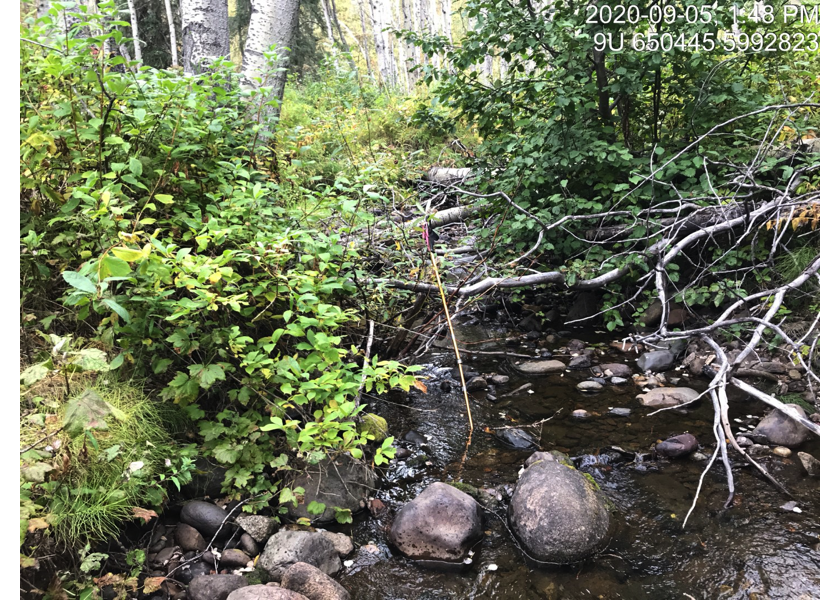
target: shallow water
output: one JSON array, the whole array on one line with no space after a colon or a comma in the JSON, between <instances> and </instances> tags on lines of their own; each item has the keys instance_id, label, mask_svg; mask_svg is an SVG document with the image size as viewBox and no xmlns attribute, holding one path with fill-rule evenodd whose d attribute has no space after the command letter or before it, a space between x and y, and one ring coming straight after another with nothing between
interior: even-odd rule
<instances>
[{"instance_id":1,"label":"shallow water","mask_svg":"<svg viewBox=\"0 0 840 600\"><path fill-rule=\"evenodd\" d=\"M806 476L794 454L789 460L774 456L760 460L794 495L802 514L780 510L789 499L749 467L735 468L736 495L733 508L722 510L727 494L725 474L719 460L707 475L696 507L684 530L681 524L691 505L705 461L634 461L633 453L646 453L655 441L687 431L695 435L708 455L715 447L710 425L714 410L707 399L682 412L670 410L653 416L634 399L637 392L632 382L587 396L573 388L589 371L533 377L521 376L504 356L470 355L465 357L465 365L481 373L495 372L510 375L510 381L496 390L499 396L530 381L533 391L491 404L483 392L472 394L472 413L476 428L464 461L468 427L460 388L441 394L436 379L430 378L426 395L413 390L404 405L370 398L368 409L385 417L398 440L411 429L427 436L429 449L390 466L378 496L390 508L390 515L361 517L347 530L363 548L338 579L357 600L466 598L499 599L562 599L569 598L676 599L693 598L798 599L819 598L819 481ZM560 450L580 458L581 469L591 474L616 507L616 532L607 549L595 557L573 565L540 568L529 563L506 528L504 506L497 516L487 514L484 540L477 546L472 564L460 572L433 570L394 554L386 542L386 526L395 511L434 481L458 481L499 491L516 483L519 469L531 452L507 449L483 428L514 424L530 424L563 409L535 433L543 450ZM504 349L505 330L462 326L457 337L471 350L497 351ZM732 427L753 425L765 411L762 404L733 395L730 417L745 421ZM431 374L455 363L450 352L440 349L425 357ZM629 362L631 356L606 352L600 362ZM607 415L611 407L631 407L630 418ZM582 407L594 415L586 421L571 417L572 411ZM800 448L820 458L818 441ZM684 380L678 384L702 389L705 382ZM629 453L622 455L608 450L614 445ZM517 348L510 351L533 354L534 349ZM490 338L498 342L475 343Z\"/></svg>"}]
</instances>

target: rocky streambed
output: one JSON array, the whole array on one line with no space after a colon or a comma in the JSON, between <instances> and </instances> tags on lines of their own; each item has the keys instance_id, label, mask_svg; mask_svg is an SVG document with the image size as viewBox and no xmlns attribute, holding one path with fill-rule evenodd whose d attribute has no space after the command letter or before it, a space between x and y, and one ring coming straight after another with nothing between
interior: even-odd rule
<instances>
[{"instance_id":1,"label":"rocky streambed","mask_svg":"<svg viewBox=\"0 0 840 600\"><path fill-rule=\"evenodd\" d=\"M365 398L369 411L385 418L398 447L396 458L376 483L356 465L338 465L342 480L323 470L302 478L308 501L341 498L357 510L352 524L314 523L331 531L280 525L265 516L241 516L226 530L224 511L206 502L189 502L154 544L150 561L157 575L170 574L183 585L164 583L158 595L206 600L293 599L425 599L450 598L543 599L586 598L819 598L819 442L752 400L733 394L731 414L743 447L795 496L792 501L733 455L737 491L731 508L723 509L728 494L723 466L713 462L686 526L682 524L695 499L697 484L714 450L711 403L697 396L706 383L691 376L689 368L643 373L636 355L609 345L609 338L578 340L561 335L513 336L503 330L475 325L461 328L475 430L469 437L462 393L451 351L438 349L425 356L426 393L414 389L407 397ZM687 348L680 348L665 368L677 367ZM202 551L217 532L217 551Z\"/></svg>"}]
</instances>

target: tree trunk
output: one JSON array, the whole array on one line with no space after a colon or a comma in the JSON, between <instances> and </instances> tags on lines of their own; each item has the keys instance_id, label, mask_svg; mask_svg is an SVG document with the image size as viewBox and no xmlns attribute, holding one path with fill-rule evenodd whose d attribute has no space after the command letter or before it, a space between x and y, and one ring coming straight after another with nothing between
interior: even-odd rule
<instances>
[{"instance_id":1,"label":"tree trunk","mask_svg":"<svg viewBox=\"0 0 840 600\"><path fill-rule=\"evenodd\" d=\"M39 19L47 15L51 4L51 0L38 0L37 6L37 10L36 15Z\"/></svg>"},{"instance_id":2,"label":"tree trunk","mask_svg":"<svg viewBox=\"0 0 840 600\"><path fill-rule=\"evenodd\" d=\"M164 0L170 37L171 63L172 67L178 67L178 62L177 39L176 35L175 24L172 14L171 4L171 0Z\"/></svg>"},{"instance_id":3,"label":"tree trunk","mask_svg":"<svg viewBox=\"0 0 840 600\"><path fill-rule=\"evenodd\" d=\"M282 103L286 77L286 67L289 61L289 54L297 27L298 14L301 0L252 0L252 9L242 69L246 80L246 85L254 89L261 87L272 87L278 103ZM273 45L280 61L277 65L269 65L264 53Z\"/></svg>"},{"instance_id":4,"label":"tree trunk","mask_svg":"<svg viewBox=\"0 0 840 600\"><path fill-rule=\"evenodd\" d=\"M335 39L333 34L331 14L326 0L320 0L320 3L323 14L326 32L329 45L329 51L334 68L338 69L338 62L335 56Z\"/></svg>"},{"instance_id":5,"label":"tree trunk","mask_svg":"<svg viewBox=\"0 0 840 600\"><path fill-rule=\"evenodd\" d=\"M139 36L139 32L137 15L134 0L127 0L134 47L135 53L135 60L142 63L142 55L141 44Z\"/></svg>"},{"instance_id":6,"label":"tree trunk","mask_svg":"<svg viewBox=\"0 0 840 600\"><path fill-rule=\"evenodd\" d=\"M357 0L361 24L362 36L361 44L365 60L368 75L372 74L368 44L368 39L366 27L366 19L364 9L364 0Z\"/></svg>"},{"instance_id":7,"label":"tree trunk","mask_svg":"<svg viewBox=\"0 0 840 600\"><path fill-rule=\"evenodd\" d=\"M396 68L390 34L384 30L392 25L391 9L389 0L370 0L374 39L378 65L381 78L384 85L391 87L396 86Z\"/></svg>"},{"instance_id":8,"label":"tree trunk","mask_svg":"<svg viewBox=\"0 0 840 600\"><path fill-rule=\"evenodd\" d=\"M441 26L441 33L448 39L451 44L452 40L451 8L451 0L440 0L441 12L440 20Z\"/></svg>"},{"instance_id":9,"label":"tree trunk","mask_svg":"<svg viewBox=\"0 0 840 600\"><path fill-rule=\"evenodd\" d=\"M230 55L230 46L228 30L228 13L225 0L181 0L183 59L185 73L192 74L200 73L207 69L207 64L220 57L224 57Z\"/></svg>"}]
</instances>

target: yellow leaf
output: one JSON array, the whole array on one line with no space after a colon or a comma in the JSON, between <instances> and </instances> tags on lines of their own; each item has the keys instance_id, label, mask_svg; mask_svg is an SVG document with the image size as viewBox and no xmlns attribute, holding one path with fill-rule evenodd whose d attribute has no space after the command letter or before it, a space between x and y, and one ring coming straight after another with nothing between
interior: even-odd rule
<instances>
[{"instance_id":1,"label":"yellow leaf","mask_svg":"<svg viewBox=\"0 0 840 600\"><path fill-rule=\"evenodd\" d=\"M427 388L421 381L417 380L415 380L413 386L419 390L424 393L427 393Z\"/></svg>"},{"instance_id":2,"label":"yellow leaf","mask_svg":"<svg viewBox=\"0 0 840 600\"><path fill-rule=\"evenodd\" d=\"M137 518L142 518L146 524L151 520L152 517L158 517L158 515L155 511L138 507L132 507L132 514Z\"/></svg>"},{"instance_id":3,"label":"yellow leaf","mask_svg":"<svg viewBox=\"0 0 840 600\"><path fill-rule=\"evenodd\" d=\"M112 252L116 257L121 259L127 262L133 262L139 260L144 257L143 251L129 248L125 247L116 247L112 248Z\"/></svg>"},{"instance_id":4,"label":"yellow leaf","mask_svg":"<svg viewBox=\"0 0 840 600\"><path fill-rule=\"evenodd\" d=\"M27 531L31 533L40 529L45 529L49 527L49 523L45 519L41 518L31 518L28 523Z\"/></svg>"},{"instance_id":5,"label":"yellow leaf","mask_svg":"<svg viewBox=\"0 0 840 600\"><path fill-rule=\"evenodd\" d=\"M100 197L101 203L102 201L103 206L107 206L109 202L111 197L111 193L108 191L103 191Z\"/></svg>"},{"instance_id":6,"label":"yellow leaf","mask_svg":"<svg viewBox=\"0 0 840 600\"><path fill-rule=\"evenodd\" d=\"M219 272L215 272L208 277L208 280L212 283L217 283L221 278L222 274Z\"/></svg>"},{"instance_id":7,"label":"yellow leaf","mask_svg":"<svg viewBox=\"0 0 840 600\"><path fill-rule=\"evenodd\" d=\"M159 590L161 586L166 579L166 577L149 577L145 579L144 586L143 590L145 594L151 594Z\"/></svg>"}]
</instances>

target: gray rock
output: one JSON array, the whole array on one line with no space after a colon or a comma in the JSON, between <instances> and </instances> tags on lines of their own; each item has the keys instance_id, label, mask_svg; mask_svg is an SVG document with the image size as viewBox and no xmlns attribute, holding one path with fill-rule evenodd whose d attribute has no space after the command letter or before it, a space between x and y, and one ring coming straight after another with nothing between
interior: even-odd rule
<instances>
[{"instance_id":1,"label":"gray rock","mask_svg":"<svg viewBox=\"0 0 840 600\"><path fill-rule=\"evenodd\" d=\"M389 539L398 550L410 558L425 560L462 561L469 551L482 537L482 509L472 497L449 485L435 481L413 500L403 506L397 514L389 531Z\"/></svg>"},{"instance_id":2,"label":"gray rock","mask_svg":"<svg viewBox=\"0 0 840 600\"><path fill-rule=\"evenodd\" d=\"M698 450L699 444L695 436L688 433L684 433L667 439L655 445L655 450L658 455L669 458L677 458L689 455Z\"/></svg>"},{"instance_id":3,"label":"gray rock","mask_svg":"<svg viewBox=\"0 0 840 600\"><path fill-rule=\"evenodd\" d=\"M181 522L177 526L174 534L176 543L184 551L204 551L207 546L205 539L197 529L185 523Z\"/></svg>"},{"instance_id":4,"label":"gray rock","mask_svg":"<svg viewBox=\"0 0 840 600\"><path fill-rule=\"evenodd\" d=\"M688 403L699 398L699 393L691 388L679 387L674 388L657 388L636 396L642 405L647 407L656 408L675 406Z\"/></svg>"},{"instance_id":5,"label":"gray rock","mask_svg":"<svg viewBox=\"0 0 840 600\"><path fill-rule=\"evenodd\" d=\"M750 439L743 436L736 436L736 442L739 446L743 448L747 448L755 443Z\"/></svg>"},{"instance_id":6,"label":"gray rock","mask_svg":"<svg viewBox=\"0 0 840 600\"><path fill-rule=\"evenodd\" d=\"M595 367L596 372L603 374L606 377L611 377L628 378L632 376L633 372L632 368L626 364L618 363L607 363Z\"/></svg>"},{"instance_id":7,"label":"gray rock","mask_svg":"<svg viewBox=\"0 0 840 600\"><path fill-rule=\"evenodd\" d=\"M407 433L404 437L405 441L412 443L418 446L426 445L428 442L427 438L421 434L417 432L412 430Z\"/></svg>"},{"instance_id":8,"label":"gray rock","mask_svg":"<svg viewBox=\"0 0 840 600\"><path fill-rule=\"evenodd\" d=\"M221 556L218 563L223 567L236 569L246 567L251 560L251 558L244 552L242 550L229 548L222 551Z\"/></svg>"},{"instance_id":9,"label":"gray rock","mask_svg":"<svg viewBox=\"0 0 840 600\"><path fill-rule=\"evenodd\" d=\"M366 464L347 455L343 455L332 460L326 459L316 465L309 467L302 473L296 475L289 487L293 489L299 486L305 490L303 501L294 507L291 503L287 504L289 518L310 518L312 523L322 524L332 522L335 518L333 507L348 508L355 514L366 508L367 500L375 490L377 479L374 473ZM311 515L306 508L313 500L326 505L326 510L319 516Z\"/></svg>"},{"instance_id":10,"label":"gray rock","mask_svg":"<svg viewBox=\"0 0 840 600\"><path fill-rule=\"evenodd\" d=\"M228 600L308 600L306 597L294 591L271 585L254 585L237 589L228 596Z\"/></svg>"},{"instance_id":11,"label":"gray rock","mask_svg":"<svg viewBox=\"0 0 840 600\"><path fill-rule=\"evenodd\" d=\"M488 383L486 379L482 377L478 376L479 377L474 377L467 382L466 387L467 391L471 392L480 391L486 390L488 387Z\"/></svg>"},{"instance_id":12,"label":"gray rock","mask_svg":"<svg viewBox=\"0 0 840 600\"><path fill-rule=\"evenodd\" d=\"M162 549L157 553L151 561L152 566L163 566L167 565L172 558L174 554L176 549L173 545Z\"/></svg>"},{"instance_id":13,"label":"gray rock","mask_svg":"<svg viewBox=\"0 0 840 600\"><path fill-rule=\"evenodd\" d=\"M295 563L286 570L280 583L283 588L296 592L304 596L309 600L350 600L350 595L347 590L320 570L306 563Z\"/></svg>"},{"instance_id":14,"label":"gray rock","mask_svg":"<svg viewBox=\"0 0 840 600\"><path fill-rule=\"evenodd\" d=\"M208 575L212 572L213 568L212 566L201 560L184 563L173 575L174 579L184 584L189 584L196 578ZM174 569L174 565L170 563L169 567Z\"/></svg>"},{"instance_id":15,"label":"gray rock","mask_svg":"<svg viewBox=\"0 0 840 600\"><path fill-rule=\"evenodd\" d=\"M344 534L331 532L323 530L319 530L319 533L330 541L336 550L339 556L343 558L351 554L354 550L354 544L352 539L348 536Z\"/></svg>"},{"instance_id":16,"label":"gray rock","mask_svg":"<svg viewBox=\"0 0 840 600\"><path fill-rule=\"evenodd\" d=\"M629 380L629 379L621 377L611 377L609 381L612 385L622 385L626 384Z\"/></svg>"},{"instance_id":17,"label":"gray rock","mask_svg":"<svg viewBox=\"0 0 840 600\"><path fill-rule=\"evenodd\" d=\"M689 459L696 462L707 461L709 457L705 454L701 452L695 452L690 455Z\"/></svg>"},{"instance_id":18,"label":"gray rock","mask_svg":"<svg viewBox=\"0 0 840 600\"><path fill-rule=\"evenodd\" d=\"M341 563L337 551L331 542L319 532L283 529L269 539L256 565L265 572L268 580L280 582L285 570L294 563L305 562L314 566L331 576L337 573L341 568Z\"/></svg>"},{"instance_id":19,"label":"gray rock","mask_svg":"<svg viewBox=\"0 0 840 600\"><path fill-rule=\"evenodd\" d=\"M516 366L519 370L526 374L538 375L565 371L566 365L558 360L544 360L542 361L528 361Z\"/></svg>"},{"instance_id":20,"label":"gray rock","mask_svg":"<svg viewBox=\"0 0 840 600\"><path fill-rule=\"evenodd\" d=\"M395 457L398 459L404 459L408 458L412 455L412 451L406 448L397 448L395 452Z\"/></svg>"},{"instance_id":21,"label":"gray rock","mask_svg":"<svg viewBox=\"0 0 840 600\"><path fill-rule=\"evenodd\" d=\"M777 361L772 361L765 363L761 363L755 366L756 369L773 374L786 374L790 368Z\"/></svg>"},{"instance_id":22,"label":"gray rock","mask_svg":"<svg viewBox=\"0 0 840 600\"><path fill-rule=\"evenodd\" d=\"M674 365L675 360L675 356L670 350L657 350L650 352L646 352L637 359L636 363L643 372L649 371L654 372L660 372L668 370Z\"/></svg>"},{"instance_id":23,"label":"gray rock","mask_svg":"<svg viewBox=\"0 0 840 600\"><path fill-rule=\"evenodd\" d=\"M253 558L259 554L259 547L257 543L252 536L247 533L243 533L239 541L239 545L240 549Z\"/></svg>"},{"instance_id":24,"label":"gray rock","mask_svg":"<svg viewBox=\"0 0 840 600\"><path fill-rule=\"evenodd\" d=\"M262 544L266 541L279 530L280 524L275 519L261 515L242 515L237 517L235 522L258 543Z\"/></svg>"},{"instance_id":25,"label":"gray rock","mask_svg":"<svg viewBox=\"0 0 840 600\"><path fill-rule=\"evenodd\" d=\"M571 358L569 362L568 369L585 369L591 367L591 360L589 356L584 355L580 355Z\"/></svg>"},{"instance_id":26,"label":"gray rock","mask_svg":"<svg viewBox=\"0 0 840 600\"><path fill-rule=\"evenodd\" d=\"M810 431L777 409L775 409L759 422L753 432L753 437L757 441L774 445L779 445L791 448L799 446L812 436ZM800 405L790 404L792 408L803 417L808 418L804 410Z\"/></svg>"},{"instance_id":27,"label":"gray rock","mask_svg":"<svg viewBox=\"0 0 840 600\"><path fill-rule=\"evenodd\" d=\"M521 429L515 428L513 429L503 429L496 432L497 438L505 444L515 449L525 450L530 449L534 449L538 447L538 442L533 436Z\"/></svg>"},{"instance_id":28,"label":"gray rock","mask_svg":"<svg viewBox=\"0 0 840 600\"><path fill-rule=\"evenodd\" d=\"M608 414L621 417L629 417L631 414L631 409L622 407L617 407L610 409Z\"/></svg>"},{"instance_id":29,"label":"gray rock","mask_svg":"<svg viewBox=\"0 0 840 600\"><path fill-rule=\"evenodd\" d=\"M214 504L207 502L195 500L188 502L183 506L180 517L181 521L189 525L197 530L208 539L211 539L216 533L222 527L222 530L216 538L216 541L221 541L230 537L233 530L232 519L228 519L230 522L222 526L228 515L226 511Z\"/></svg>"},{"instance_id":30,"label":"gray rock","mask_svg":"<svg viewBox=\"0 0 840 600\"><path fill-rule=\"evenodd\" d=\"M572 418L582 419L586 419L591 417L591 414L587 411L583 409L577 409L571 413Z\"/></svg>"},{"instance_id":31,"label":"gray rock","mask_svg":"<svg viewBox=\"0 0 840 600\"><path fill-rule=\"evenodd\" d=\"M754 444L746 448L746 452L751 455L762 455L769 454L770 450L769 446L762 444Z\"/></svg>"},{"instance_id":32,"label":"gray rock","mask_svg":"<svg viewBox=\"0 0 840 600\"><path fill-rule=\"evenodd\" d=\"M526 468L539 461L552 461L564 464L570 467L574 467L574 464L568 455L555 450L550 452L541 451L535 452L526 460L525 465Z\"/></svg>"},{"instance_id":33,"label":"gray rock","mask_svg":"<svg viewBox=\"0 0 840 600\"><path fill-rule=\"evenodd\" d=\"M233 591L248 586L248 582L245 577L237 575L219 574L215 575L203 575L197 576L191 581L188 589L188 593L190 600L226 600Z\"/></svg>"},{"instance_id":34,"label":"gray rock","mask_svg":"<svg viewBox=\"0 0 840 600\"><path fill-rule=\"evenodd\" d=\"M820 461L808 453L802 452L798 452L798 456L804 468L809 476L820 478Z\"/></svg>"},{"instance_id":35,"label":"gray rock","mask_svg":"<svg viewBox=\"0 0 840 600\"><path fill-rule=\"evenodd\" d=\"M563 563L573 562L591 555L605 545L610 536L610 518L606 500L599 491L576 470L552 460L541 460L530 465L521 476L511 499L509 513L512 530L529 554L538 560Z\"/></svg>"},{"instance_id":36,"label":"gray rock","mask_svg":"<svg viewBox=\"0 0 840 600\"><path fill-rule=\"evenodd\" d=\"M583 392L595 392L599 391L603 389L603 385L601 383L594 381L582 381L576 385L576 389Z\"/></svg>"},{"instance_id":37,"label":"gray rock","mask_svg":"<svg viewBox=\"0 0 840 600\"><path fill-rule=\"evenodd\" d=\"M496 374L490 377L490 383L497 385L503 385L509 382L509 376L505 375Z\"/></svg>"}]
</instances>

